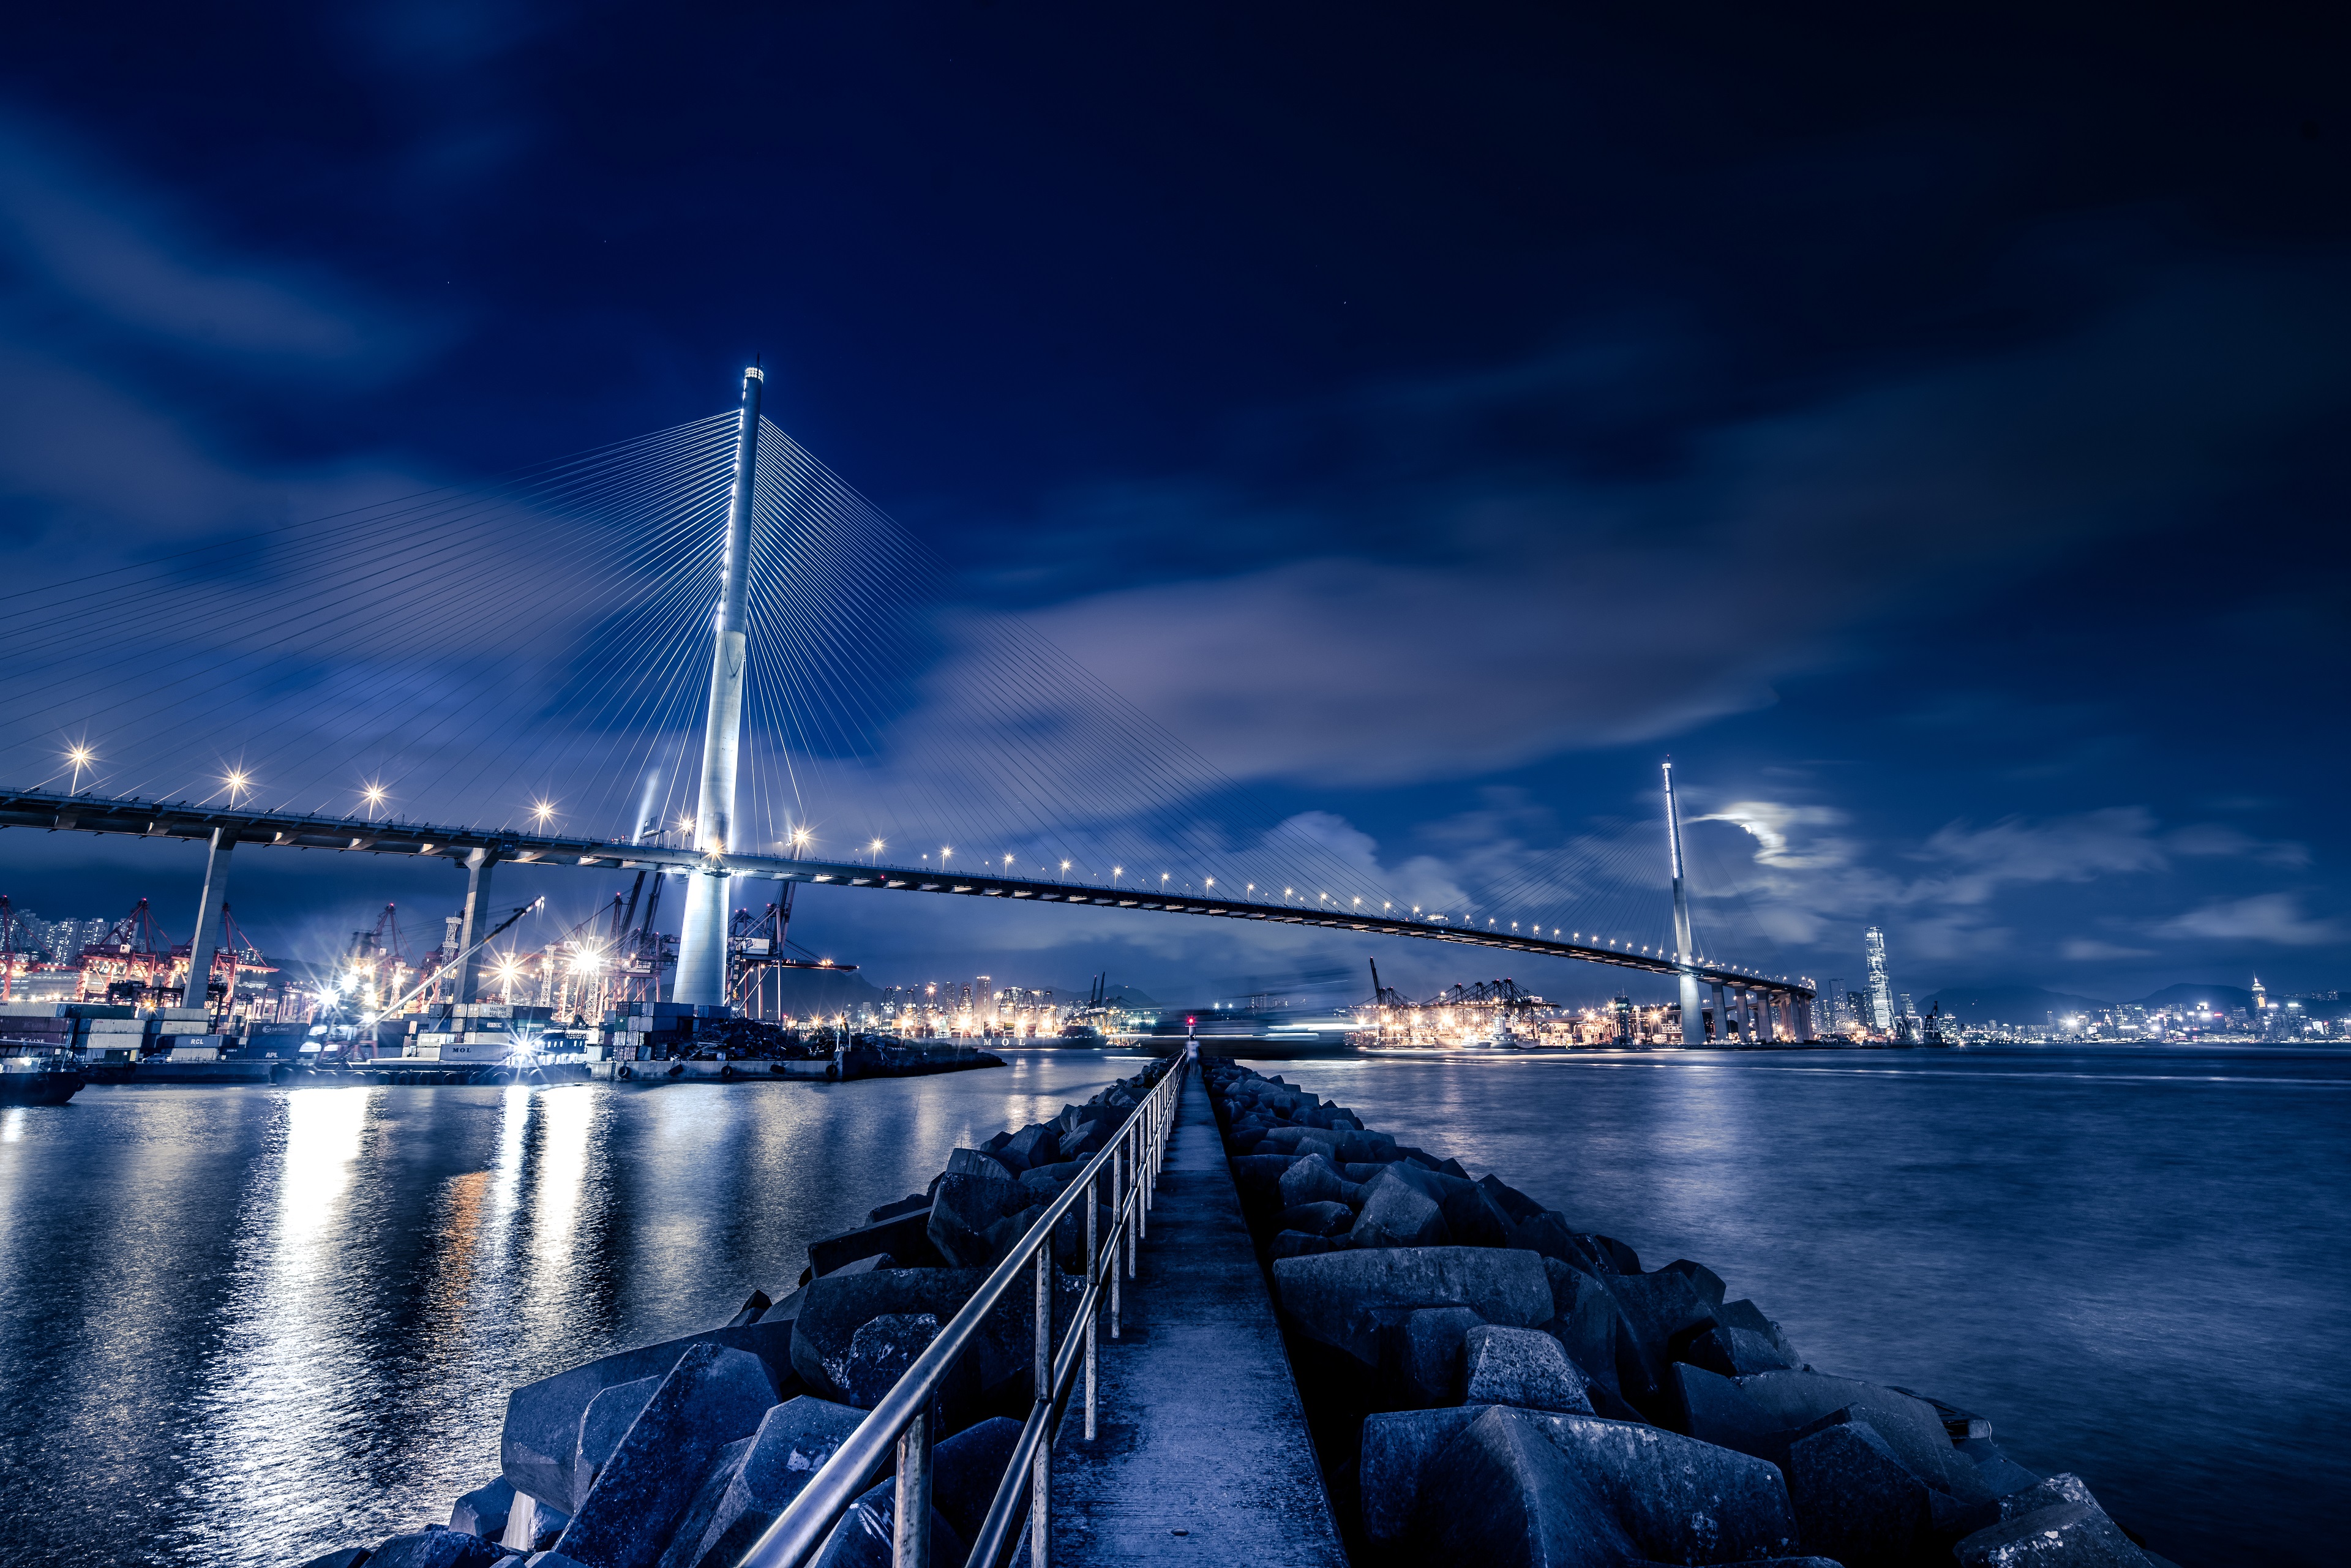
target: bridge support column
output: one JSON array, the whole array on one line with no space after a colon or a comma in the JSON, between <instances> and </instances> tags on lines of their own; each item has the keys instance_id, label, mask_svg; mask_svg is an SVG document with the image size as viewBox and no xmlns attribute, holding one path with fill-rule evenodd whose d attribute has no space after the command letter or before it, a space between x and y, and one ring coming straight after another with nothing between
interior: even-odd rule
<instances>
[{"instance_id":1,"label":"bridge support column","mask_svg":"<svg viewBox=\"0 0 2351 1568\"><path fill-rule=\"evenodd\" d=\"M733 489L725 543L724 566L705 728L702 781L696 821L696 849L710 861L689 878L674 994L678 1002L716 1006L726 1002L729 906L728 879L715 858L739 848L732 830L747 645L747 567L753 513L763 372L755 366L745 370Z\"/></svg>"},{"instance_id":2,"label":"bridge support column","mask_svg":"<svg viewBox=\"0 0 2351 1568\"><path fill-rule=\"evenodd\" d=\"M1712 993L1715 1043L1719 1045L1727 1042L1729 1036L1729 1015L1725 986L1718 982L1712 985Z\"/></svg>"},{"instance_id":3,"label":"bridge support column","mask_svg":"<svg viewBox=\"0 0 2351 1568\"><path fill-rule=\"evenodd\" d=\"M705 869L688 873L685 909L682 921L679 959L674 981L673 999L678 1002L714 1005L725 1002L728 928L731 917L731 877L723 872Z\"/></svg>"},{"instance_id":4,"label":"bridge support column","mask_svg":"<svg viewBox=\"0 0 2351 1568\"><path fill-rule=\"evenodd\" d=\"M1696 957L1685 877L1682 846L1671 769L1670 757L1663 767L1666 811L1667 822L1677 964L1681 967L1678 980L1681 1040L1686 1047L1703 1045L1704 1038L1698 979L1688 967Z\"/></svg>"},{"instance_id":5,"label":"bridge support column","mask_svg":"<svg viewBox=\"0 0 2351 1568\"><path fill-rule=\"evenodd\" d=\"M495 851L478 848L469 852L465 860L467 885L459 937L458 972L455 990L455 1001L468 1004L477 1001L482 953L481 945L494 922L489 904L492 874L496 858Z\"/></svg>"},{"instance_id":6,"label":"bridge support column","mask_svg":"<svg viewBox=\"0 0 2351 1568\"><path fill-rule=\"evenodd\" d=\"M235 831L225 827L215 827L211 835L203 889L190 949L190 967L182 999L183 1008L208 1007L208 987L214 956L225 930L224 916L230 853L235 845ZM225 1010L234 1007L234 997L228 997Z\"/></svg>"},{"instance_id":7,"label":"bridge support column","mask_svg":"<svg viewBox=\"0 0 2351 1568\"><path fill-rule=\"evenodd\" d=\"M1758 1041L1771 1041L1776 1038L1774 1013L1780 1001L1777 993L1762 993L1757 1011L1759 1019Z\"/></svg>"},{"instance_id":8,"label":"bridge support column","mask_svg":"<svg viewBox=\"0 0 2351 1568\"><path fill-rule=\"evenodd\" d=\"M1812 999L1798 998L1792 1000L1795 1037L1800 1041L1809 1043L1817 1040L1813 1013Z\"/></svg>"}]
</instances>

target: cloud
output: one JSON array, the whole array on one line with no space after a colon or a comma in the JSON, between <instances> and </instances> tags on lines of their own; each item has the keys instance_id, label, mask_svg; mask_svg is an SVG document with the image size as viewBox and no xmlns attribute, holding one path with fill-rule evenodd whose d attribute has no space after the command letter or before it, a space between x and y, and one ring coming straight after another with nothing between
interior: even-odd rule
<instances>
[{"instance_id":1,"label":"cloud","mask_svg":"<svg viewBox=\"0 0 2351 1568\"><path fill-rule=\"evenodd\" d=\"M2065 958L2079 961L2093 961L2139 958L2152 956L2154 949L2123 946L2092 938L2071 938L2062 944L2061 952Z\"/></svg>"},{"instance_id":2,"label":"cloud","mask_svg":"<svg viewBox=\"0 0 2351 1568\"><path fill-rule=\"evenodd\" d=\"M1284 821L1268 841L1279 851L1287 852L1296 843L1310 844L1339 864L1359 873L1360 884L1385 888L1397 899L1429 911L1458 913L1471 902L1449 867L1431 856L1409 857L1393 869L1381 865L1376 840L1335 813L1318 810L1297 814Z\"/></svg>"},{"instance_id":3,"label":"cloud","mask_svg":"<svg viewBox=\"0 0 2351 1568\"><path fill-rule=\"evenodd\" d=\"M1630 471L1587 461L1575 402L1605 394L1574 353L1342 401L1298 422L1364 455L1350 476L1306 493L1228 476L1181 475L1075 499L1019 540L1005 580L1038 599L1031 622L1234 776L1374 786L1476 775L1571 750L1645 742L1775 701L1777 682L1842 658L1862 628L1921 602L1954 607L1986 583L2096 538L2173 523L2231 490L2270 446L2321 426L2351 395L2344 310L2307 279L2239 273L2157 278L2066 340L1880 378L1768 412L1692 413L1660 460ZM1083 585L1044 560L1085 559ZM1483 433L1538 432L1512 445Z\"/></svg>"},{"instance_id":4,"label":"cloud","mask_svg":"<svg viewBox=\"0 0 2351 1568\"><path fill-rule=\"evenodd\" d=\"M2307 917L2302 913L2299 895L2279 893L2212 902L2159 925L2156 934L2181 940L2210 940L2262 943L2289 946L2323 946L2351 940L2351 934L2338 919Z\"/></svg>"},{"instance_id":5,"label":"cloud","mask_svg":"<svg viewBox=\"0 0 2351 1568\"><path fill-rule=\"evenodd\" d=\"M340 376L375 379L404 366L421 343L409 323L395 327L381 308L362 302L355 289L282 259L241 256L203 237L162 202L51 132L20 120L0 120L0 252L14 267L16 304L35 298L50 310L63 305L109 327L200 351L211 361L298 371L333 365Z\"/></svg>"},{"instance_id":6,"label":"cloud","mask_svg":"<svg viewBox=\"0 0 2351 1568\"><path fill-rule=\"evenodd\" d=\"M2289 841L2261 841L2227 825L2205 823L2187 826L2165 834L2164 844L2169 851L2181 855L2252 860L2262 864L2298 870L2311 864L2311 852L2305 845Z\"/></svg>"},{"instance_id":7,"label":"cloud","mask_svg":"<svg viewBox=\"0 0 2351 1568\"><path fill-rule=\"evenodd\" d=\"M1755 861L1761 864L1790 869L1805 869L1840 865L1849 860L1853 847L1846 840L1816 836L1802 852L1791 848L1791 833L1802 828L1834 826L1845 821L1845 813L1829 807L1757 800L1729 802L1713 812L1690 819L1692 822L1726 821L1741 827L1756 841Z\"/></svg>"},{"instance_id":8,"label":"cloud","mask_svg":"<svg viewBox=\"0 0 2351 1568\"><path fill-rule=\"evenodd\" d=\"M1943 862L1953 870L1914 884L1912 898L1949 904L1981 904L2006 884L2090 881L2103 875L2164 870L2167 862L2153 837L2156 819L2142 807L2110 808L2036 823L2014 816L1980 830L1959 823L1948 824L1926 840L1915 858Z\"/></svg>"}]
</instances>

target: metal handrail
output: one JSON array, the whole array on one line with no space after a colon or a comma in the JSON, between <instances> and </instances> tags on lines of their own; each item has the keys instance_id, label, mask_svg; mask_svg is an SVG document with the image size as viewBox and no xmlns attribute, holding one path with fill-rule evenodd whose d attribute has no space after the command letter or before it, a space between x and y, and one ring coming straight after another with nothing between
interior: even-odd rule
<instances>
[{"instance_id":1,"label":"metal handrail","mask_svg":"<svg viewBox=\"0 0 2351 1568\"><path fill-rule=\"evenodd\" d=\"M1112 1338L1120 1337L1120 1277L1133 1278L1150 1202L1191 1057L1188 1046L1081 1172L1041 1215L886 1395L740 1560L737 1568L796 1568L812 1556L895 1449L893 1563L900 1568L929 1568L932 1406L938 1390L988 1315L1027 1271L1034 1276L1036 1320L1033 1404L966 1566L993 1568L1006 1552L1027 1489L1032 1568L1046 1568L1049 1511L1048 1427L1081 1356L1085 1371L1085 1437L1094 1437L1098 1319L1107 1285ZM1086 1199L1087 1285L1062 1343L1054 1347L1051 1330L1052 1237L1059 1221L1082 1196ZM1109 1235L1097 1239L1100 1206L1092 1199L1106 1171L1113 1186Z\"/></svg>"}]
</instances>

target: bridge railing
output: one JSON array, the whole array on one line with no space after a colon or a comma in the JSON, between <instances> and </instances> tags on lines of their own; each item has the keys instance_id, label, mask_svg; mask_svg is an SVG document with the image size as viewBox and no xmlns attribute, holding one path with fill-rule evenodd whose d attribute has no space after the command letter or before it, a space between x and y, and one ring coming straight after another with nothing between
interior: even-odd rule
<instances>
[{"instance_id":1,"label":"bridge railing","mask_svg":"<svg viewBox=\"0 0 2351 1568\"><path fill-rule=\"evenodd\" d=\"M1121 1280L1134 1278L1138 1249L1192 1054L1188 1045L1113 1136L1038 1219L884 1397L741 1559L738 1568L799 1568L814 1555L889 1458L895 1457L892 1562L896 1568L930 1568L932 1424L939 1394L960 1357L975 1343L989 1312L1033 1280L1034 1353L1031 1406L967 1562L967 1568L995 1568L1008 1556L1025 1510L1032 1568L1046 1568L1050 1523L1049 1456L1061 1401L1081 1366L1084 1437L1095 1437L1099 1325L1106 1315L1112 1338L1121 1333ZM1061 1219L1081 1200L1085 1204L1086 1287L1058 1345L1052 1337L1053 1238ZM1106 1181L1110 1193L1108 1232L1102 1235L1099 1194Z\"/></svg>"}]
</instances>

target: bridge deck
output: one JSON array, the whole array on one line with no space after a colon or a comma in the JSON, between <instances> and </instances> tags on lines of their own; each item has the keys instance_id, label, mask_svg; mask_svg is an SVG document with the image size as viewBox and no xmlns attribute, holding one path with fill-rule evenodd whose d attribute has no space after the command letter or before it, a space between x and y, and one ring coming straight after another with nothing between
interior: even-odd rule
<instances>
[{"instance_id":1,"label":"bridge deck","mask_svg":"<svg viewBox=\"0 0 2351 1568\"><path fill-rule=\"evenodd\" d=\"M1071 1564L1157 1563L1344 1568L1346 1561L1330 1511L1292 1375L1205 1091L1196 1072L1186 1084L1119 1340L1102 1339L1098 1438L1086 1444L1080 1412L1072 1408L1052 1460L1052 1561Z\"/></svg>"}]
</instances>

